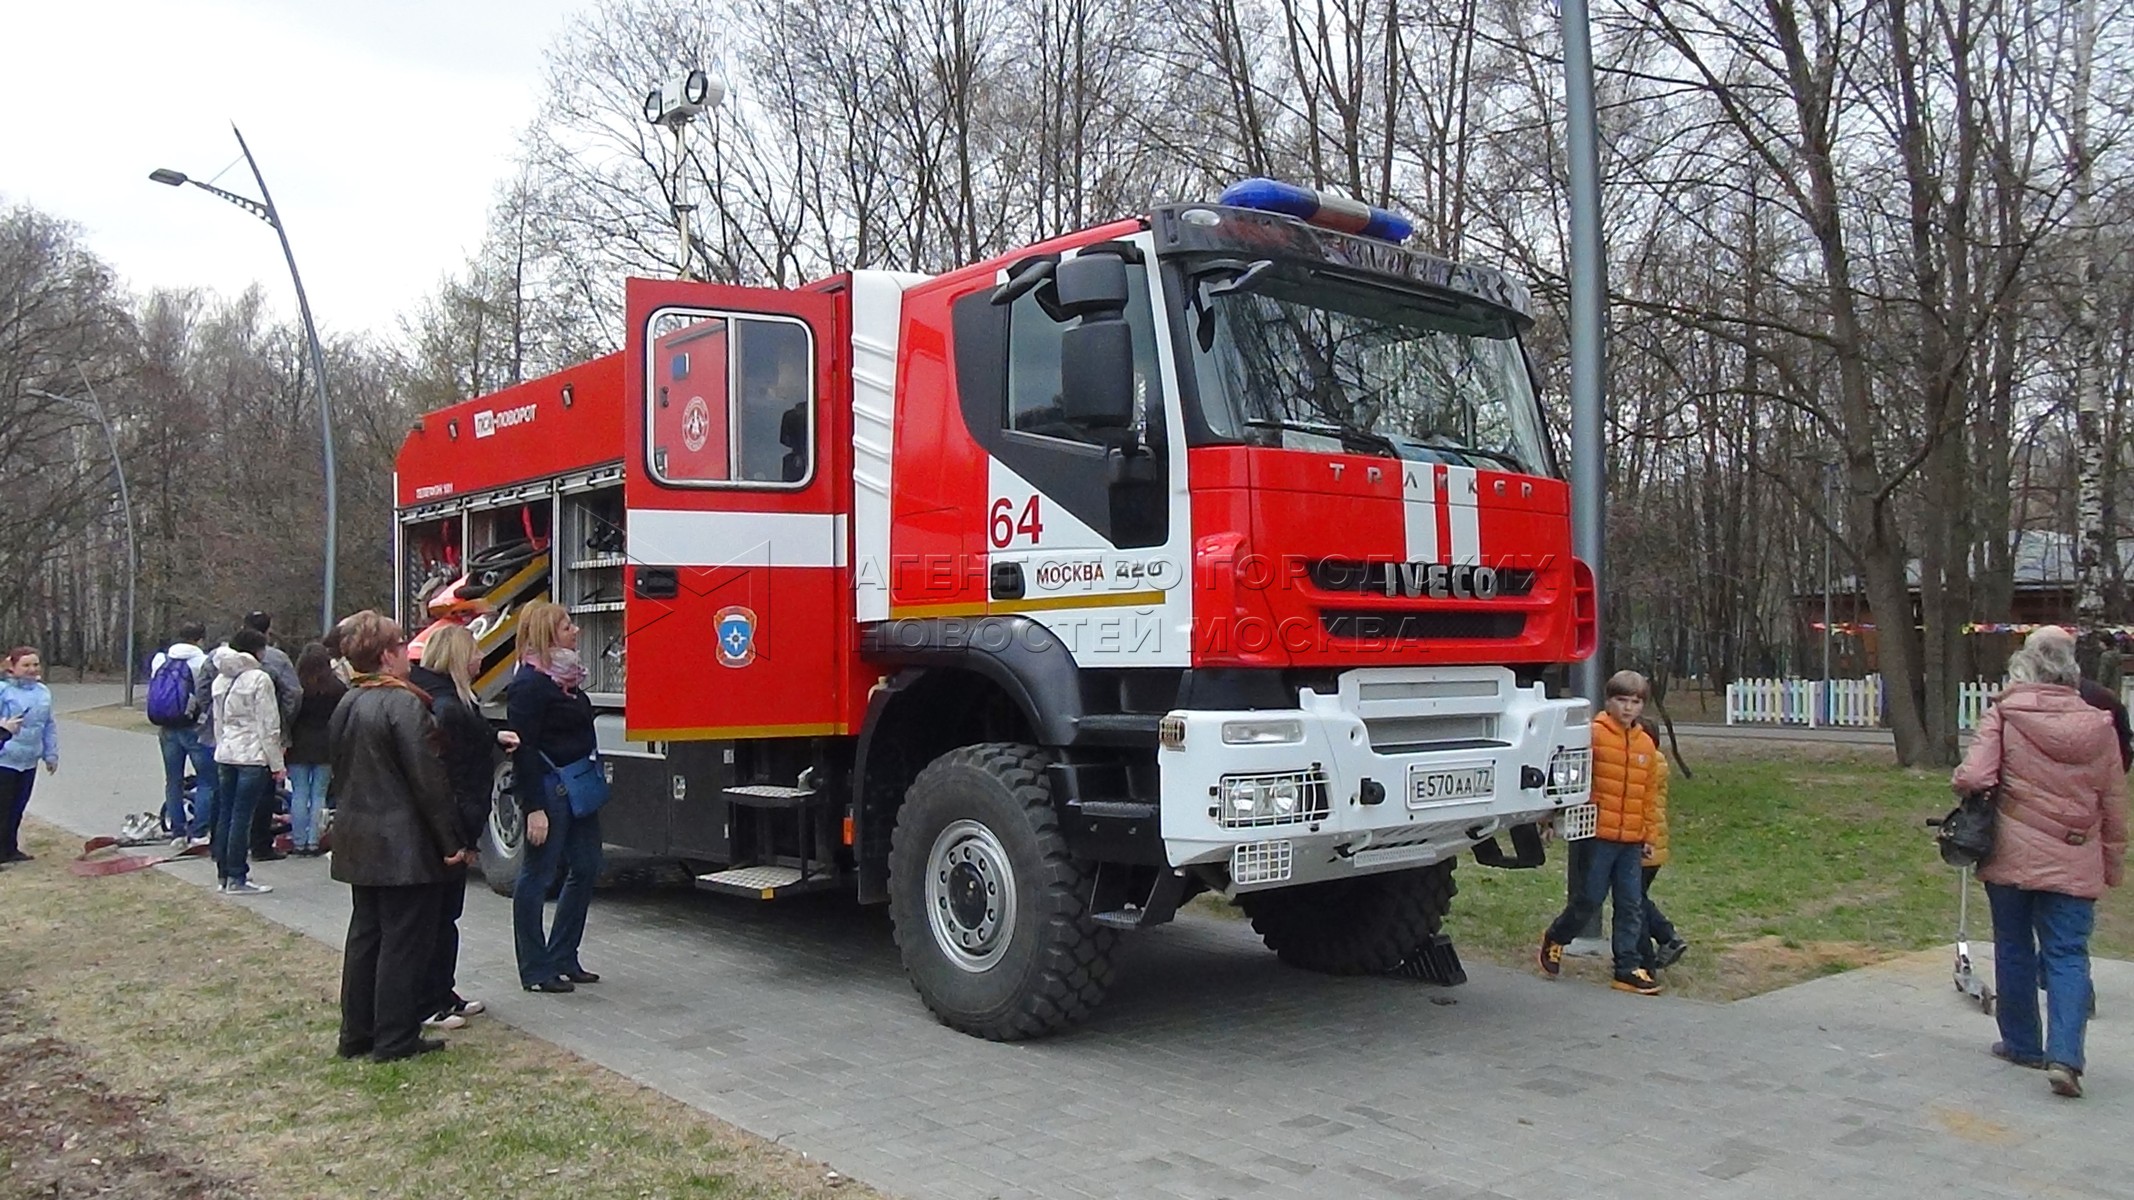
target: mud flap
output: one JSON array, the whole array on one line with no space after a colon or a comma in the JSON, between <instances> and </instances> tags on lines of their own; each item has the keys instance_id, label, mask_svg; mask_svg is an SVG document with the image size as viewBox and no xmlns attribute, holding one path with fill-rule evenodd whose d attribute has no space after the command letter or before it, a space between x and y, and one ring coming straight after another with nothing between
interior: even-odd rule
<instances>
[{"instance_id":1,"label":"mud flap","mask_svg":"<svg viewBox=\"0 0 2134 1200\"><path fill-rule=\"evenodd\" d=\"M1475 860L1481 865L1510 869L1530 869L1542 866L1547 858L1538 827L1532 823L1513 827L1510 831L1514 853L1510 857L1506 855L1494 836L1473 846Z\"/></svg>"},{"instance_id":2,"label":"mud flap","mask_svg":"<svg viewBox=\"0 0 2134 1200\"><path fill-rule=\"evenodd\" d=\"M1387 974L1394 977L1415 979L1445 987L1458 986L1468 981L1449 934L1438 933L1432 936L1429 942L1417 949Z\"/></svg>"}]
</instances>

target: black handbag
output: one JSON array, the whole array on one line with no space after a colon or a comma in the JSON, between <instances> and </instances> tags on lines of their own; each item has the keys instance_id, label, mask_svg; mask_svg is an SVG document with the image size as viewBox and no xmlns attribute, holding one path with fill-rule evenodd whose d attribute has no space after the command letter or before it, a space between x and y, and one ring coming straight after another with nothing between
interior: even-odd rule
<instances>
[{"instance_id":1,"label":"black handbag","mask_svg":"<svg viewBox=\"0 0 2134 1200\"><path fill-rule=\"evenodd\" d=\"M1976 867L1991 856L1995 847L1995 824L1998 805L1999 787L1965 793L1939 824L1935 836L1942 859L1949 865L1957 867Z\"/></svg>"}]
</instances>

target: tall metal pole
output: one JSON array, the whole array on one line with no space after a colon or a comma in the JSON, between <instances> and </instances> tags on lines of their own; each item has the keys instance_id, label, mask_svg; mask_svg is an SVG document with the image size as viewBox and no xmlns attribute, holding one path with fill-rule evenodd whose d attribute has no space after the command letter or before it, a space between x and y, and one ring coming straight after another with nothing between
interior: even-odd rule
<instances>
[{"instance_id":1,"label":"tall metal pole","mask_svg":"<svg viewBox=\"0 0 2134 1200\"><path fill-rule=\"evenodd\" d=\"M240 131L233 123L232 129L259 188L267 221L278 236L292 279L311 360L314 388L321 421L325 508L324 561L320 627L322 633L334 627L337 551L337 474L323 354L290 241L261 172Z\"/></svg>"},{"instance_id":2,"label":"tall metal pole","mask_svg":"<svg viewBox=\"0 0 2134 1200\"><path fill-rule=\"evenodd\" d=\"M125 661L124 706L130 708L134 701L136 638L136 588L138 565L135 524L123 465L114 431L84 371L78 367L78 373L90 398L86 403L72 398L36 388L25 389L29 393L66 404L93 416L102 430L113 463L125 526L127 547Z\"/></svg>"},{"instance_id":3,"label":"tall metal pole","mask_svg":"<svg viewBox=\"0 0 2134 1200\"><path fill-rule=\"evenodd\" d=\"M1570 371L1573 550L1593 571L1597 629L1606 629L1604 549L1606 483L1603 448L1603 387L1606 281L1600 214L1597 110L1588 0L1563 0L1562 15L1565 64L1569 200ZM1594 656L1575 666L1573 690L1596 702L1602 697L1605 636L1598 636Z\"/></svg>"},{"instance_id":4,"label":"tall metal pole","mask_svg":"<svg viewBox=\"0 0 2134 1200\"><path fill-rule=\"evenodd\" d=\"M1597 110L1588 0L1564 0L1561 7L1564 41L1569 202L1570 371L1573 549L1594 575L1595 653L1573 668L1573 690L1598 707L1603 697L1607 575L1604 568L1605 478L1603 434L1603 347L1606 280L1600 218ZM1601 954L1600 921L1597 910L1573 943L1573 953ZM1574 896L1582 885L1580 855L1574 850L1566 884Z\"/></svg>"}]
</instances>

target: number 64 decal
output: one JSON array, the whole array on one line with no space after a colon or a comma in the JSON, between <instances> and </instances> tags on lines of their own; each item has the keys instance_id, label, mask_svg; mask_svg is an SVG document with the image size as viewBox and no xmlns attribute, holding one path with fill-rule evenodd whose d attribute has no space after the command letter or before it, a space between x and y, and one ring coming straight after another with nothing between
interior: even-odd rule
<instances>
[{"instance_id":1,"label":"number 64 decal","mask_svg":"<svg viewBox=\"0 0 2134 1200\"><path fill-rule=\"evenodd\" d=\"M1004 497L995 499L991 506L988 527L990 545L996 549L1007 548L1020 537L1033 546L1040 542L1043 528L1037 495L1031 495L1022 506L1020 513L1016 514L1014 500Z\"/></svg>"}]
</instances>

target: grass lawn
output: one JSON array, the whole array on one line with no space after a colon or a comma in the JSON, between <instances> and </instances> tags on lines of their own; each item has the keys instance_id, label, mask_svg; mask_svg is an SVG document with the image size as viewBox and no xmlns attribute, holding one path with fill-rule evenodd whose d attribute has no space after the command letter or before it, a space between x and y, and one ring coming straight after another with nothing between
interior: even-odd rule
<instances>
[{"instance_id":1,"label":"grass lawn","mask_svg":"<svg viewBox=\"0 0 2134 1200\"><path fill-rule=\"evenodd\" d=\"M1662 981L1681 994L1728 1000L1954 940L1956 872L1942 864L1923 821L1953 804L1945 771L1896 769L1885 753L1804 755L1789 749L1704 753L1686 745L1694 780L1675 772L1670 790L1671 860L1657 879L1652 893L1693 949ZM1494 871L1465 861L1457 873L1460 889L1447 927L1466 958L1529 967L1540 933L1565 899L1564 855L1552 846L1550 864L1536 871ZM2127 958L2134 949L2134 900L2120 890L2101 903L2093 953ZM1970 926L1973 940L1990 942L1990 919L1975 883ZM1567 959L1566 974L1599 981L1608 977L1606 961Z\"/></svg>"},{"instance_id":2,"label":"grass lawn","mask_svg":"<svg viewBox=\"0 0 2134 1200\"><path fill-rule=\"evenodd\" d=\"M8 968L0 978L0 1196L313 1197L726 1198L873 1196L864 1186L483 1016L448 1036L449 1051L387 1066L334 1059L340 953L157 871L81 880L64 869L78 843L34 822L26 832L37 861L0 871L0 937Z\"/></svg>"}]
</instances>

